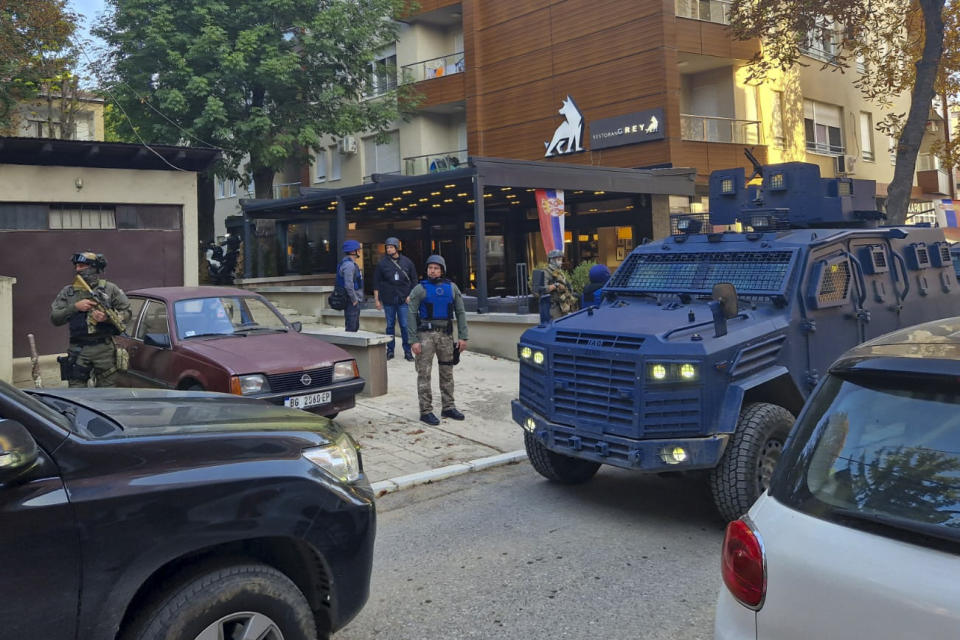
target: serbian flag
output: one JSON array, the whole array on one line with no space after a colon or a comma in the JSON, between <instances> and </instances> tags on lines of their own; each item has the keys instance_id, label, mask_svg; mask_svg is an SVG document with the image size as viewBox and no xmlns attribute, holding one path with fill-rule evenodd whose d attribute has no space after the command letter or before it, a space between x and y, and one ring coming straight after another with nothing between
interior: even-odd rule
<instances>
[{"instance_id":1,"label":"serbian flag","mask_svg":"<svg viewBox=\"0 0 960 640\"><path fill-rule=\"evenodd\" d=\"M553 250L564 250L564 195L563 190L543 189L537 189L535 193L540 223L540 229L545 251L548 253Z\"/></svg>"}]
</instances>

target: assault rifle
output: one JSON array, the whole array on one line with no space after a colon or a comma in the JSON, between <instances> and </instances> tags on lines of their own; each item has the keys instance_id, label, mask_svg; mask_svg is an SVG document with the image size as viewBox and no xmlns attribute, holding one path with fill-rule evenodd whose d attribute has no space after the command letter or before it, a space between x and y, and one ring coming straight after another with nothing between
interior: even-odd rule
<instances>
[{"instance_id":1,"label":"assault rifle","mask_svg":"<svg viewBox=\"0 0 960 640\"><path fill-rule=\"evenodd\" d=\"M116 311L110 308L110 302L106 297L104 292L100 289L94 290L79 274L76 275L73 284L73 288L87 291L90 297L96 304L92 310L98 310L104 313L109 321L117 330L119 334L125 332L125 324L120 314ZM87 329L89 334L95 333L97 323L93 318L93 314L88 312L87 319Z\"/></svg>"}]
</instances>

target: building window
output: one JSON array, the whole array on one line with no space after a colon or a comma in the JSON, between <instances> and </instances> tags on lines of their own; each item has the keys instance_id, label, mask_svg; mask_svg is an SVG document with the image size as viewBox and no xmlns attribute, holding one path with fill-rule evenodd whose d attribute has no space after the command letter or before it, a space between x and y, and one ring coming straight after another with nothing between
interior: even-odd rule
<instances>
[{"instance_id":1,"label":"building window","mask_svg":"<svg viewBox=\"0 0 960 640\"><path fill-rule=\"evenodd\" d=\"M860 112L859 117L861 140L861 155L864 160L873 161L875 160L874 152L872 116L869 112Z\"/></svg>"},{"instance_id":2,"label":"building window","mask_svg":"<svg viewBox=\"0 0 960 640\"><path fill-rule=\"evenodd\" d=\"M397 88L397 66L396 45L391 45L380 52L379 56L370 64L370 79L366 93L366 97L377 97Z\"/></svg>"},{"instance_id":3,"label":"building window","mask_svg":"<svg viewBox=\"0 0 960 640\"><path fill-rule=\"evenodd\" d=\"M315 160L315 175L314 182L319 183L325 182L327 179L327 152L326 148L322 148L316 153Z\"/></svg>"},{"instance_id":4,"label":"building window","mask_svg":"<svg viewBox=\"0 0 960 640\"><path fill-rule=\"evenodd\" d=\"M399 131L388 132L385 142L378 144L375 137L368 137L363 139L364 163L364 177L367 178L375 173L382 174L399 174L401 165L400 158Z\"/></svg>"},{"instance_id":5,"label":"building window","mask_svg":"<svg viewBox=\"0 0 960 640\"><path fill-rule=\"evenodd\" d=\"M806 44L802 49L803 53L818 60L829 63L835 63L841 41L841 37L836 25L830 22L823 22L807 34Z\"/></svg>"},{"instance_id":6,"label":"building window","mask_svg":"<svg viewBox=\"0 0 960 640\"><path fill-rule=\"evenodd\" d=\"M216 199L222 199L237 196L237 188L236 181L218 177L216 185Z\"/></svg>"},{"instance_id":7,"label":"building window","mask_svg":"<svg viewBox=\"0 0 960 640\"><path fill-rule=\"evenodd\" d=\"M114 207L102 207L95 205L85 205L81 206L51 206L49 212L49 229L116 229L116 216Z\"/></svg>"},{"instance_id":8,"label":"building window","mask_svg":"<svg viewBox=\"0 0 960 640\"><path fill-rule=\"evenodd\" d=\"M828 155L839 155L844 153L843 138L841 128L841 107L804 99L804 119L806 147L808 151Z\"/></svg>"},{"instance_id":9,"label":"building window","mask_svg":"<svg viewBox=\"0 0 960 640\"><path fill-rule=\"evenodd\" d=\"M785 146L785 137L783 123L783 92L779 91L773 91L773 95L771 119L771 130L774 147L782 150Z\"/></svg>"},{"instance_id":10,"label":"building window","mask_svg":"<svg viewBox=\"0 0 960 640\"><path fill-rule=\"evenodd\" d=\"M329 177L330 181L341 179L342 155L336 146L332 146L330 149L330 155L331 163Z\"/></svg>"}]
</instances>

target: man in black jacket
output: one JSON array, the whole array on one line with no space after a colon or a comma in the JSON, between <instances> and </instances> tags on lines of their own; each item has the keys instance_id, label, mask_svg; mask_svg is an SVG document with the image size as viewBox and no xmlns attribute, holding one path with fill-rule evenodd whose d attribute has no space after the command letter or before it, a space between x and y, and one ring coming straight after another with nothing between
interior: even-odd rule
<instances>
[{"instance_id":1,"label":"man in black jacket","mask_svg":"<svg viewBox=\"0 0 960 640\"><path fill-rule=\"evenodd\" d=\"M401 329L402 345L406 360L414 361L409 340L407 299L411 291L418 281L416 271L412 261L399 253L400 243L396 237L389 237L385 242L385 255L378 264L374 273L374 298L377 309L384 310L386 321L386 334L393 337L387 346L387 360L393 358L395 346L395 325L398 320Z\"/></svg>"}]
</instances>

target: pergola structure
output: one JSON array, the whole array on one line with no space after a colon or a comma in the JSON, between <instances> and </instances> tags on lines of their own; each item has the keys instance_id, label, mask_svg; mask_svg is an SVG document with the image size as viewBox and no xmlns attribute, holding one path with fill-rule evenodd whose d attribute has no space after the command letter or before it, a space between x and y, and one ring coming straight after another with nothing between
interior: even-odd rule
<instances>
[{"instance_id":1,"label":"pergola structure","mask_svg":"<svg viewBox=\"0 0 960 640\"><path fill-rule=\"evenodd\" d=\"M526 213L536 209L534 190L539 189L564 189L568 210L589 212L591 224L631 224L650 237L652 213L651 195L694 195L696 173L694 169L661 168L651 169L629 169L488 158L469 158L467 164L460 168L418 176L374 175L372 183L333 190L307 190L299 197L276 200L241 200L245 246L252 246L253 228L257 220L271 219L278 222L280 241L286 244L285 225L327 221L334 222L334 247L339 248L347 236L349 222L353 229L386 221L400 225L415 223L426 247L435 247L440 233L449 233L464 239L470 226L475 237L471 256L466 255L466 244L461 240L459 250L463 255L445 256L448 261L460 265L461 285L476 288L478 313L488 311L487 242L487 224L499 225L505 238L515 239L539 228L536 218ZM618 213L604 213L601 204L607 200L625 204ZM467 260L472 259L475 283L463 278ZM245 260L245 277L251 277L250 260ZM512 243L507 251L518 252Z\"/></svg>"}]
</instances>

